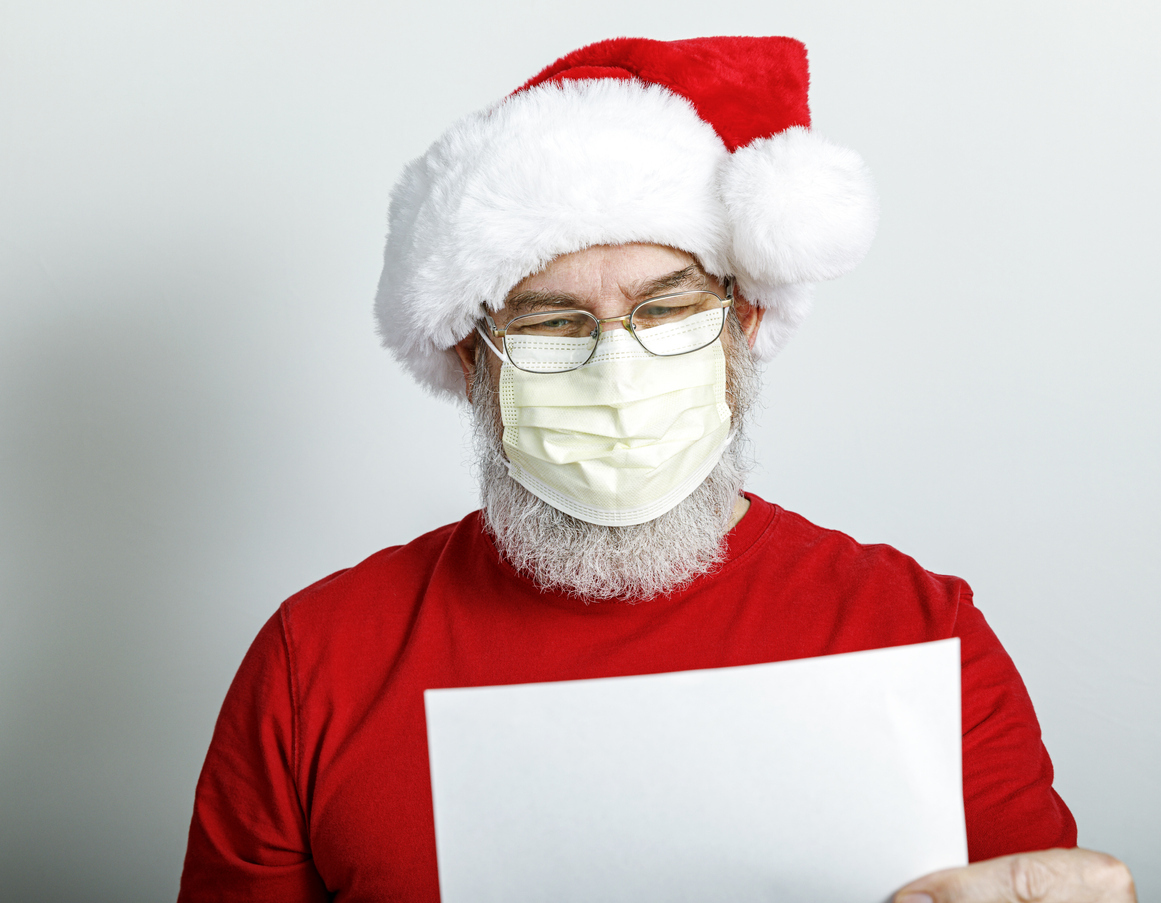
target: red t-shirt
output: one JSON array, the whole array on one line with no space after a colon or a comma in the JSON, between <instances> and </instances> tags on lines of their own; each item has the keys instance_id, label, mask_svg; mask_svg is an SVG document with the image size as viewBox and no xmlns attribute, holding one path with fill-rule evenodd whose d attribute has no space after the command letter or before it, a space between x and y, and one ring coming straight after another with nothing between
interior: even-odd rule
<instances>
[{"instance_id":1,"label":"red t-shirt","mask_svg":"<svg viewBox=\"0 0 1161 903\"><path fill-rule=\"evenodd\" d=\"M308 588L286 601L257 635L226 697L198 785L179 900L316 901L437 901L438 882L423 698L424 689L580 679L753 664L960 637L962 659L964 796L970 857L975 860L1021 851L1076 844L1074 819L1051 786L1053 771L1029 697L1011 661L972 602L970 588L957 578L932 574L888 545L864 546L750 495L751 509L728 537L728 561L715 573L700 578L685 590L637 604L593 603L541 591L500 558L477 512L401 547L389 548Z\"/></svg>"}]
</instances>

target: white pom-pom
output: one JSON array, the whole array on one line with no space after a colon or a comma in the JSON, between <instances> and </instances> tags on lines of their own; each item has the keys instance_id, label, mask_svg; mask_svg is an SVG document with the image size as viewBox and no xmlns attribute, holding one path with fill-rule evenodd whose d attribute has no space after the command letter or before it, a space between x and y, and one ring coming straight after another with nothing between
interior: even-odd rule
<instances>
[{"instance_id":1,"label":"white pom-pom","mask_svg":"<svg viewBox=\"0 0 1161 903\"><path fill-rule=\"evenodd\" d=\"M732 226L732 255L736 271L747 274L755 283L777 284L815 282L835 278L851 270L868 253L878 222L878 203L871 176L859 154L831 143L804 128L795 127L737 150L720 170L720 189Z\"/></svg>"}]
</instances>

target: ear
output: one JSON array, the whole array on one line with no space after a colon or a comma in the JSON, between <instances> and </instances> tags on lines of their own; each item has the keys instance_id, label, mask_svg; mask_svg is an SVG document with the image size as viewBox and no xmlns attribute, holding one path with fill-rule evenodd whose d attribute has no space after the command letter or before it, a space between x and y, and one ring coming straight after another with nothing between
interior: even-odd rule
<instances>
[{"instance_id":1,"label":"ear","mask_svg":"<svg viewBox=\"0 0 1161 903\"><path fill-rule=\"evenodd\" d=\"M452 347L459 361L465 382L465 394L469 403L471 403L471 389L474 380L477 342L477 335L474 331Z\"/></svg>"},{"instance_id":2,"label":"ear","mask_svg":"<svg viewBox=\"0 0 1161 903\"><path fill-rule=\"evenodd\" d=\"M748 346L752 349L756 341L759 327L766 312L766 309L750 303L735 287L734 312L747 338Z\"/></svg>"}]
</instances>

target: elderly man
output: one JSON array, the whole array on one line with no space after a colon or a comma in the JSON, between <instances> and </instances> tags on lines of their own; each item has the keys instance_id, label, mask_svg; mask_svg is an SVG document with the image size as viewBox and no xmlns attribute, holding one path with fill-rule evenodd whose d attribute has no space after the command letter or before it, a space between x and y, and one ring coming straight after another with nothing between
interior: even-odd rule
<instances>
[{"instance_id":1,"label":"elderly man","mask_svg":"<svg viewBox=\"0 0 1161 903\"><path fill-rule=\"evenodd\" d=\"M962 655L964 801L972 866L930 876L900 891L901 901L1131 901L1132 879L1117 860L1075 848L1075 822L1052 787L1052 770L1024 684L959 579L931 574L888 546L863 546L744 492L746 418L758 390L757 364L779 350L807 311L812 283L846 272L866 254L876 225L876 199L861 159L810 132L805 49L787 38L715 38L675 42L622 39L595 44L559 60L500 104L460 122L408 167L395 191L377 311L382 339L426 387L472 404L483 506L462 520L333 575L290 598L260 632L229 691L199 783L182 887L182 900L436 900L439 894L422 693L428 688L554 681L751 664L959 637Z\"/></svg>"}]
</instances>

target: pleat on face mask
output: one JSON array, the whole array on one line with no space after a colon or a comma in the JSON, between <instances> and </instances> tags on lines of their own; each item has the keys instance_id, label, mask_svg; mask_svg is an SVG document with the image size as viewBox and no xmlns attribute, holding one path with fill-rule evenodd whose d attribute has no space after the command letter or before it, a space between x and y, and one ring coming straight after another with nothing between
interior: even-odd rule
<instances>
[{"instance_id":1,"label":"pleat on face mask","mask_svg":"<svg viewBox=\"0 0 1161 903\"><path fill-rule=\"evenodd\" d=\"M730 437L730 411L725 401L726 365L720 338L699 351L668 357L650 356L626 330L614 330L604 335L595 358L580 369L554 373L529 373L506 362L501 366L500 391L504 446L511 476L536 496L576 518L602 525L632 525L652 520L679 504L707 477L717 463ZM550 360L558 340L543 338L543 348L525 348Z\"/></svg>"}]
</instances>

